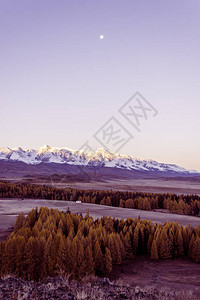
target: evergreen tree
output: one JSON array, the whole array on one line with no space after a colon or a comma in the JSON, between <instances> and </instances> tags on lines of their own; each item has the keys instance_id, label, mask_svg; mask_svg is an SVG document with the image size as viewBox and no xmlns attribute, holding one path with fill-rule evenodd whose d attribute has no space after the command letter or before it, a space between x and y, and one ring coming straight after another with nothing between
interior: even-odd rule
<instances>
[{"instance_id":1,"label":"evergreen tree","mask_svg":"<svg viewBox=\"0 0 200 300\"><path fill-rule=\"evenodd\" d=\"M25 248L24 261L24 275L26 279L30 280L34 274L36 266L35 255L36 255L34 247L34 238L32 237L30 237L27 243Z\"/></svg>"},{"instance_id":2,"label":"evergreen tree","mask_svg":"<svg viewBox=\"0 0 200 300\"><path fill-rule=\"evenodd\" d=\"M94 265L95 267L92 253L92 246L90 244L86 247L85 252L85 260L87 264L86 269L86 273L89 275L94 273Z\"/></svg>"},{"instance_id":3,"label":"evergreen tree","mask_svg":"<svg viewBox=\"0 0 200 300\"><path fill-rule=\"evenodd\" d=\"M105 251L104 262L104 270L109 273L110 272L112 271L112 259L111 254L108 248L106 247Z\"/></svg>"},{"instance_id":4,"label":"evergreen tree","mask_svg":"<svg viewBox=\"0 0 200 300\"><path fill-rule=\"evenodd\" d=\"M126 256L127 259L133 258L133 252L131 240L130 234L128 231L125 236L124 241Z\"/></svg>"},{"instance_id":5,"label":"evergreen tree","mask_svg":"<svg viewBox=\"0 0 200 300\"><path fill-rule=\"evenodd\" d=\"M200 263L200 238L198 235L196 239L193 243L193 246L191 256L192 258L196 263Z\"/></svg>"},{"instance_id":6,"label":"evergreen tree","mask_svg":"<svg viewBox=\"0 0 200 300\"><path fill-rule=\"evenodd\" d=\"M16 231L20 230L23 226L25 219L25 217L24 212L23 212L19 214L16 219L14 226L14 231Z\"/></svg>"},{"instance_id":7,"label":"evergreen tree","mask_svg":"<svg viewBox=\"0 0 200 300\"><path fill-rule=\"evenodd\" d=\"M26 244L25 239L23 236L17 236L16 241L16 273L19 277L23 276L24 262L25 248Z\"/></svg>"},{"instance_id":8,"label":"evergreen tree","mask_svg":"<svg viewBox=\"0 0 200 300\"><path fill-rule=\"evenodd\" d=\"M135 228L134 232L133 241L133 248L134 254L137 254L138 247L139 233L140 224L138 223Z\"/></svg>"},{"instance_id":9,"label":"evergreen tree","mask_svg":"<svg viewBox=\"0 0 200 300\"><path fill-rule=\"evenodd\" d=\"M16 267L16 237L14 236L8 239L5 245L5 250L2 257L2 273L8 274L12 274L15 273Z\"/></svg>"},{"instance_id":10,"label":"evergreen tree","mask_svg":"<svg viewBox=\"0 0 200 300\"><path fill-rule=\"evenodd\" d=\"M59 247L58 249L57 258L56 267L57 273L65 273L66 271L66 244L64 236L63 235L60 239Z\"/></svg>"},{"instance_id":11,"label":"evergreen tree","mask_svg":"<svg viewBox=\"0 0 200 300\"><path fill-rule=\"evenodd\" d=\"M95 264L95 270L100 271L104 270L103 269L103 255L98 241L96 241L94 247L93 255Z\"/></svg>"},{"instance_id":12,"label":"evergreen tree","mask_svg":"<svg viewBox=\"0 0 200 300\"><path fill-rule=\"evenodd\" d=\"M184 254L183 239L182 234L180 228L178 231L178 252L179 256L183 256Z\"/></svg>"},{"instance_id":13,"label":"evergreen tree","mask_svg":"<svg viewBox=\"0 0 200 300\"><path fill-rule=\"evenodd\" d=\"M171 258L171 255L169 245L169 240L166 229L164 228L161 233L159 238L160 242L159 240L160 247L159 252L159 257L165 259Z\"/></svg>"},{"instance_id":14,"label":"evergreen tree","mask_svg":"<svg viewBox=\"0 0 200 300\"><path fill-rule=\"evenodd\" d=\"M158 260L159 258L158 253L156 240L154 239L152 243L151 252L151 259L154 260Z\"/></svg>"},{"instance_id":15,"label":"evergreen tree","mask_svg":"<svg viewBox=\"0 0 200 300\"><path fill-rule=\"evenodd\" d=\"M192 256L193 250L195 239L194 234L193 234L190 241L189 246L188 256L191 258Z\"/></svg>"}]
</instances>

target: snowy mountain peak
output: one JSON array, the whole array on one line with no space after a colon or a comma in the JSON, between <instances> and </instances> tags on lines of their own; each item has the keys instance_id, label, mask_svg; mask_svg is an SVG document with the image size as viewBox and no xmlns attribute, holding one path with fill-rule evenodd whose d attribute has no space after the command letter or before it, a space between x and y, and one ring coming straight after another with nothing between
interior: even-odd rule
<instances>
[{"instance_id":1,"label":"snowy mountain peak","mask_svg":"<svg viewBox=\"0 0 200 300\"><path fill-rule=\"evenodd\" d=\"M157 171L162 172L169 172L181 174L198 174L198 172L186 170L187 169L174 165L176 164L169 164L159 163L153 160L145 160L137 159L128 155L117 154L113 153L101 148L94 151L89 152L85 152L82 150L73 150L65 147L61 148L53 147L45 145L36 149L22 149L21 147L13 148L0 148L0 160L9 161L19 161L28 164L36 165L42 163L46 163L69 164L71 165L96 166L118 168L130 170L153 172Z\"/></svg>"},{"instance_id":2,"label":"snowy mountain peak","mask_svg":"<svg viewBox=\"0 0 200 300\"><path fill-rule=\"evenodd\" d=\"M7 147L3 148L0 148L0 153L10 153L11 150L13 150Z\"/></svg>"},{"instance_id":3,"label":"snowy mountain peak","mask_svg":"<svg viewBox=\"0 0 200 300\"><path fill-rule=\"evenodd\" d=\"M42 153L40 152L45 152L52 149L54 147L50 147L49 145L44 145L40 147L35 151Z\"/></svg>"}]
</instances>

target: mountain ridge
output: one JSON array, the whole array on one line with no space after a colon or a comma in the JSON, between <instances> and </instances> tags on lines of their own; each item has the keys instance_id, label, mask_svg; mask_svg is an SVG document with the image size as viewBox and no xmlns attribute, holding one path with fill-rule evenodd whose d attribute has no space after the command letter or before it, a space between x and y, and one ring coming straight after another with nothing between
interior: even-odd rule
<instances>
[{"instance_id":1,"label":"mountain ridge","mask_svg":"<svg viewBox=\"0 0 200 300\"><path fill-rule=\"evenodd\" d=\"M165 173L168 172L180 174L199 174L199 172L192 170L188 170L182 167L172 164L160 163L156 161L150 159L146 160L139 159L132 156L109 152L109 151L102 148L98 149L94 151L87 152L82 150L73 150L69 148L65 147L60 148L45 145L36 149L24 149L20 147L10 148L8 147L4 148L0 148L0 160L7 161L15 161L22 162L29 165L38 165L42 163L49 163L64 164L80 166L99 167L99 166L104 167L123 169L132 171L157 172Z\"/></svg>"}]
</instances>

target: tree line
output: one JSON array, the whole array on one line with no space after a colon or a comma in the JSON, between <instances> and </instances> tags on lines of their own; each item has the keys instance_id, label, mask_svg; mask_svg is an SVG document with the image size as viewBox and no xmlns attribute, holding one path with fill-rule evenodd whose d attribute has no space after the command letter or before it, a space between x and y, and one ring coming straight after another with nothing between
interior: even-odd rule
<instances>
[{"instance_id":1,"label":"tree line","mask_svg":"<svg viewBox=\"0 0 200 300\"><path fill-rule=\"evenodd\" d=\"M17 183L10 183L3 180L0 184L0 198L32 198L56 200L73 201L80 201L86 203L91 203L119 207L145 210L166 209L170 212L174 213L187 215L200 216L200 196L196 195L179 195L167 193L163 194L159 193L128 192L108 190L106 191L86 190L78 190L70 188L58 188L51 186L29 184Z\"/></svg>"},{"instance_id":2,"label":"tree line","mask_svg":"<svg viewBox=\"0 0 200 300\"><path fill-rule=\"evenodd\" d=\"M23 212L17 217L13 231L6 240L0 243L0 275L9 274L14 274L25 279L38 281L47 276L55 276L59 274L67 275L72 279L74 278L79 279L92 274L110 273L114 264L121 264L124 259L133 259L135 255L148 254L154 260L165 259L184 256L191 258L195 263L200 263L200 224L197 228L184 227L176 223L154 224L150 221L130 218L126 220L121 220L109 217L104 217L94 220L88 213L84 218L82 215L74 214L69 211L65 213L55 209L49 209L46 207L42 207L38 210L37 208L30 211L26 218Z\"/></svg>"}]
</instances>

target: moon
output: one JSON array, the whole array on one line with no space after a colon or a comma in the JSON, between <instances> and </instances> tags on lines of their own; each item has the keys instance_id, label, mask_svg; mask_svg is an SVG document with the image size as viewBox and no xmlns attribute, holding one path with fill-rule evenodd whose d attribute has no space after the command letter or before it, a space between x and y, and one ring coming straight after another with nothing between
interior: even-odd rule
<instances>
[{"instance_id":1,"label":"moon","mask_svg":"<svg viewBox=\"0 0 200 300\"><path fill-rule=\"evenodd\" d=\"M100 37L100 39L104 39L104 35L100 35L99 39Z\"/></svg>"}]
</instances>

